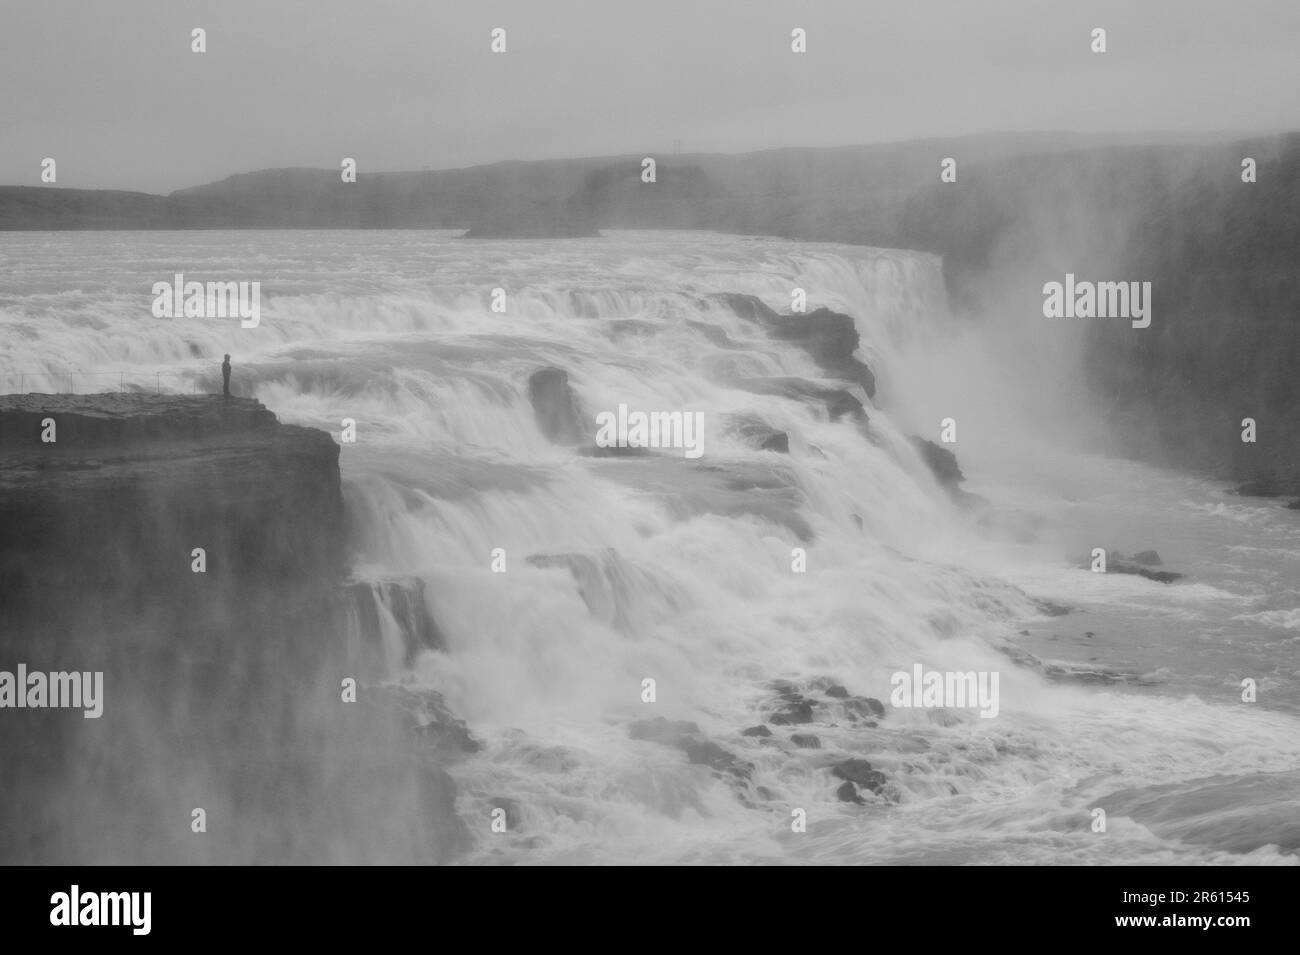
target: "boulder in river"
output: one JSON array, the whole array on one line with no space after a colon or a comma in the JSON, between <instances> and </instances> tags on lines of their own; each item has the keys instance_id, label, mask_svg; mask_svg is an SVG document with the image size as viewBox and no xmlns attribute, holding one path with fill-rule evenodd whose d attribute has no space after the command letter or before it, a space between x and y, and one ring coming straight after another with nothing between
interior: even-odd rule
<instances>
[{"instance_id":1,"label":"boulder in river","mask_svg":"<svg viewBox=\"0 0 1300 955\"><path fill-rule=\"evenodd\" d=\"M865 788L874 793L879 791L887 780L884 774L873 768L869 761L856 758L850 758L835 766L832 770L832 774L836 777Z\"/></svg>"},{"instance_id":2,"label":"boulder in river","mask_svg":"<svg viewBox=\"0 0 1300 955\"><path fill-rule=\"evenodd\" d=\"M584 434L579 401L569 382L567 371L554 367L544 367L534 372L529 378L529 396L538 426L544 436L555 445L576 445L582 442Z\"/></svg>"}]
</instances>

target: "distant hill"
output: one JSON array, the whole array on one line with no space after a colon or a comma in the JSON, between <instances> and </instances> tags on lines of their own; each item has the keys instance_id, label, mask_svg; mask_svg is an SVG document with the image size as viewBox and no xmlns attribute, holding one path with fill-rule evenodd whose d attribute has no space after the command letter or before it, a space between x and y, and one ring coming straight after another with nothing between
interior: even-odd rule
<instances>
[{"instance_id":1,"label":"distant hill","mask_svg":"<svg viewBox=\"0 0 1300 955\"><path fill-rule=\"evenodd\" d=\"M247 173L161 196L138 193L67 189L53 186L0 186L0 230L29 229L390 228L485 229L498 233L514 221L530 232L542 230L541 219L556 211L568 233L584 218L583 226L707 228L854 242L874 241L893 236L901 203L911 192L936 179L939 159L951 155L965 163L995 160L1015 155L1051 153L1097 144L1098 138L1069 134L1039 133L978 136L832 148L787 148L744 154L658 155L658 181L652 186L640 182L642 155L499 163L453 170L359 173L356 183L342 183L338 169L276 169Z\"/></svg>"}]
</instances>

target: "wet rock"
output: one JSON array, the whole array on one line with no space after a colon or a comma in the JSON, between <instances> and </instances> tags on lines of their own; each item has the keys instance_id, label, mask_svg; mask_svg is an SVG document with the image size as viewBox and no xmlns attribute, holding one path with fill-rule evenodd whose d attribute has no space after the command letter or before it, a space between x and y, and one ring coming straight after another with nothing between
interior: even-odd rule
<instances>
[{"instance_id":1,"label":"wet rock","mask_svg":"<svg viewBox=\"0 0 1300 955\"><path fill-rule=\"evenodd\" d=\"M1139 569L1135 571L1122 570L1119 572L1130 573L1135 573L1145 578L1158 582L1167 584L1182 578L1184 575L1180 573L1168 572L1154 572L1143 569Z\"/></svg>"},{"instance_id":2,"label":"wet rock","mask_svg":"<svg viewBox=\"0 0 1300 955\"><path fill-rule=\"evenodd\" d=\"M954 503L964 510L972 511L988 510L992 505L986 498L963 490L960 485L964 478L953 452L935 443L913 435L911 440L925 463L939 484L948 494Z\"/></svg>"},{"instance_id":3,"label":"wet rock","mask_svg":"<svg viewBox=\"0 0 1300 955\"><path fill-rule=\"evenodd\" d=\"M1116 573L1140 576L1153 581L1167 584L1182 578L1183 574L1179 573L1160 571L1151 571L1137 564L1124 561L1108 561L1106 573Z\"/></svg>"},{"instance_id":4,"label":"wet rock","mask_svg":"<svg viewBox=\"0 0 1300 955\"><path fill-rule=\"evenodd\" d=\"M845 710L851 717L864 718L876 717L881 719L885 714L884 706L880 701L873 698L859 697L845 699L843 705Z\"/></svg>"},{"instance_id":5,"label":"wet rock","mask_svg":"<svg viewBox=\"0 0 1300 955\"><path fill-rule=\"evenodd\" d=\"M835 766L831 771L834 776L867 789L873 793L878 792L887 780L884 774L874 769L868 761L856 758L851 758Z\"/></svg>"},{"instance_id":6,"label":"wet rock","mask_svg":"<svg viewBox=\"0 0 1300 955\"><path fill-rule=\"evenodd\" d=\"M770 322L779 320L780 315L755 296L737 293L723 293L716 297L735 314L741 318L759 322Z\"/></svg>"},{"instance_id":7,"label":"wet rock","mask_svg":"<svg viewBox=\"0 0 1300 955\"><path fill-rule=\"evenodd\" d=\"M812 312L769 319L764 323L768 333L772 338L792 343L803 349L825 371L862 387L869 398L874 397L876 388L874 375L866 364L853 357L861 341L852 317L822 307Z\"/></svg>"},{"instance_id":8,"label":"wet rock","mask_svg":"<svg viewBox=\"0 0 1300 955\"><path fill-rule=\"evenodd\" d=\"M770 729L765 724L760 724L742 730L741 735L745 737L770 737L773 735Z\"/></svg>"},{"instance_id":9,"label":"wet rock","mask_svg":"<svg viewBox=\"0 0 1300 955\"><path fill-rule=\"evenodd\" d=\"M749 446L758 450L767 450L789 454L789 438L786 432L777 430L755 416L749 415L735 415L730 417L730 426L738 437Z\"/></svg>"},{"instance_id":10,"label":"wet rock","mask_svg":"<svg viewBox=\"0 0 1300 955\"><path fill-rule=\"evenodd\" d=\"M554 367L545 367L533 373L529 379L529 395L539 429L553 444L576 445L583 441L584 433L578 399L569 383L567 371Z\"/></svg>"},{"instance_id":11,"label":"wet rock","mask_svg":"<svg viewBox=\"0 0 1300 955\"><path fill-rule=\"evenodd\" d=\"M781 315L753 295L727 293L716 297L739 317L760 324L771 338L789 342L801 348L825 371L862 387L869 398L875 395L875 377L866 364L853 357L861 341L852 317L822 307L808 313Z\"/></svg>"},{"instance_id":12,"label":"wet rock","mask_svg":"<svg viewBox=\"0 0 1300 955\"><path fill-rule=\"evenodd\" d=\"M786 706L772 715L767 721L775 725L795 725L813 722L813 706L810 701L802 699L796 702L791 702Z\"/></svg>"},{"instance_id":13,"label":"wet rock","mask_svg":"<svg viewBox=\"0 0 1300 955\"><path fill-rule=\"evenodd\" d=\"M1158 566L1163 563L1158 552L1151 550L1136 553L1132 558L1133 562L1146 566Z\"/></svg>"},{"instance_id":14,"label":"wet rock","mask_svg":"<svg viewBox=\"0 0 1300 955\"><path fill-rule=\"evenodd\" d=\"M794 733L790 738L796 747L806 749L821 749L821 744L820 739L815 735Z\"/></svg>"},{"instance_id":15,"label":"wet rock","mask_svg":"<svg viewBox=\"0 0 1300 955\"><path fill-rule=\"evenodd\" d=\"M827 696L835 698L846 698L850 695L845 687L836 683L826 688L825 692Z\"/></svg>"},{"instance_id":16,"label":"wet rock","mask_svg":"<svg viewBox=\"0 0 1300 955\"><path fill-rule=\"evenodd\" d=\"M965 479L959 467L955 454L951 451L933 442L913 435L911 440L937 481L946 488L955 489Z\"/></svg>"},{"instance_id":17,"label":"wet rock","mask_svg":"<svg viewBox=\"0 0 1300 955\"><path fill-rule=\"evenodd\" d=\"M837 421L843 417L848 417L866 425L869 419L864 405L847 391L836 391L831 394L826 406L831 422Z\"/></svg>"},{"instance_id":18,"label":"wet rock","mask_svg":"<svg viewBox=\"0 0 1300 955\"><path fill-rule=\"evenodd\" d=\"M718 772L725 773L747 780L752 773L753 767L719 745L711 741L701 739L687 738L682 748L692 764L704 765Z\"/></svg>"},{"instance_id":19,"label":"wet rock","mask_svg":"<svg viewBox=\"0 0 1300 955\"><path fill-rule=\"evenodd\" d=\"M836 793L839 800L843 802L847 802L859 805L866 805L865 800L860 797L855 786L852 782L844 782L837 788Z\"/></svg>"}]
</instances>

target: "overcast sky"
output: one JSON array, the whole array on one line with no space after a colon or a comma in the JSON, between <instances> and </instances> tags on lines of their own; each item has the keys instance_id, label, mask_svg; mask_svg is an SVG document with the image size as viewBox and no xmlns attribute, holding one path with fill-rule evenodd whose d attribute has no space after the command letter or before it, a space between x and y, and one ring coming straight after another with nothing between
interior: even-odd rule
<instances>
[{"instance_id":1,"label":"overcast sky","mask_svg":"<svg viewBox=\"0 0 1300 955\"><path fill-rule=\"evenodd\" d=\"M290 166L337 167L344 155L357 158L360 171L444 168L502 160L665 151L679 138L684 151L741 151L791 145L836 145L1003 130L1268 132L1300 127L1300 0L643 0L38 0L0 0L0 183L38 185L42 158L56 158L59 186L167 191L257 169ZM1109 53L1089 52L1091 28L1107 28ZM807 30L808 53L790 53L790 30ZM493 27L507 30L507 53L488 52ZM206 28L208 53L190 53L192 28Z\"/></svg>"}]
</instances>

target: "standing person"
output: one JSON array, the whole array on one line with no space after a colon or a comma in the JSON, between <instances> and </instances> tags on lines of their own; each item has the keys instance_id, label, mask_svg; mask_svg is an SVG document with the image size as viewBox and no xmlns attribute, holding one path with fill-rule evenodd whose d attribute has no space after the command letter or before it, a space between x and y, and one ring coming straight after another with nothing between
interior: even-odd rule
<instances>
[{"instance_id":1,"label":"standing person","mask_svg":"<svg viewBox=\"0 0 1300 955\"><path fill-rule=\"evenodd\" d=\"M230 396L230 380L231 372L230 355L226 354L222 363L223 385L223 394L226 398Z\"/></svg>"}]
</instances>

